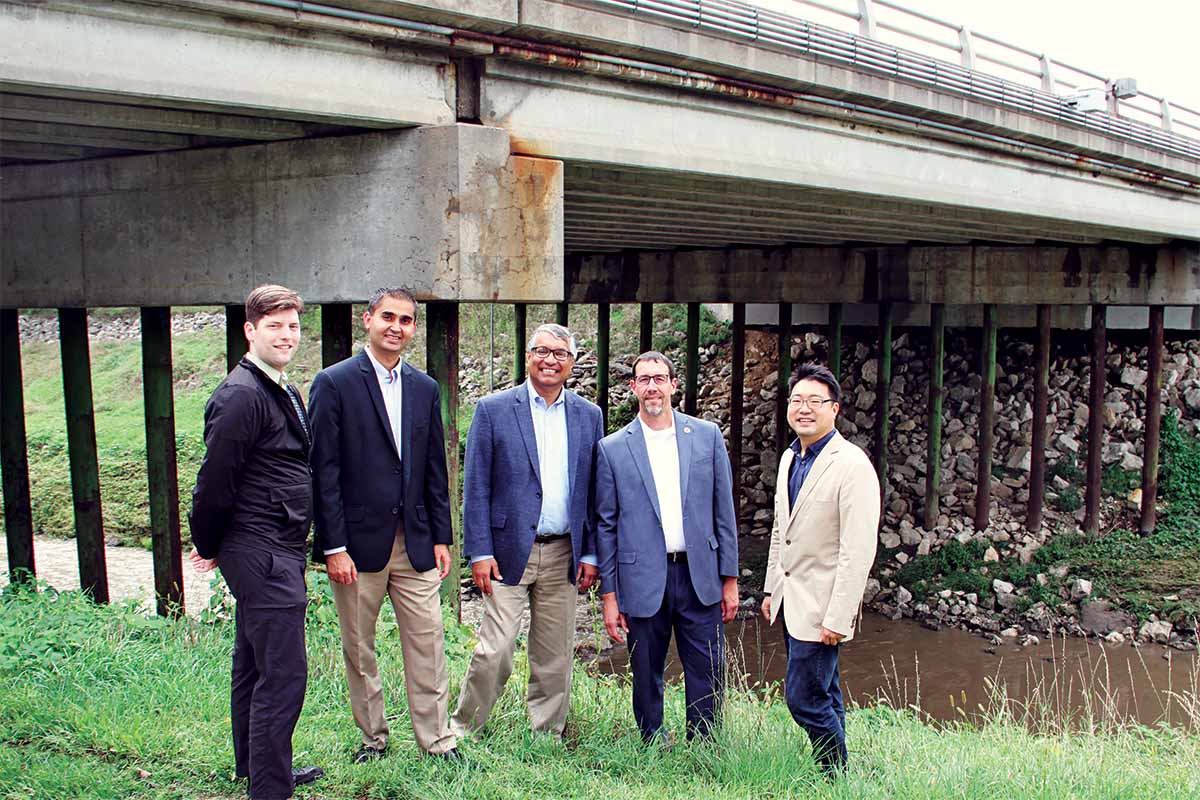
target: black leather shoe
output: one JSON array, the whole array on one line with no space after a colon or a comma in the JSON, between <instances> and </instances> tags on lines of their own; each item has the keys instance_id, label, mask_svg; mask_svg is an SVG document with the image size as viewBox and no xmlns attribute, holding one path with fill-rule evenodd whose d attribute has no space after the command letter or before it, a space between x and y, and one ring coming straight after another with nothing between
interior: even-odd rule
<instances>
[{"instance_id":1,"label":"black leather shoe","mask_svg":"<svg viewBox=\"0 0 1200 800\"><path fill-rule=\"evenodd\" d=\"M293 768L292 773L293 781L295 786L305 785L313 782L324 776L324 770L317 766L310 766L301 768Z\"/></svg>"},{"instance_id":2,"label":"black leather shoe","mask_svg":"<svg viewBox=\"0 0 1200 800\"><path fill-rule=\"evenodd\" d=\"M466 760L463 754L455 747L443 752L429 754L432 756L443 760L449 762L460 764L464 764Z\"/></svg>"},{"instance_id":3,"label":"black leather shoe","mask_svg":"<svg viewBox=\"0 0 1200 800\"><path fill-rule=\"evenodd\" d=\"M355 753L352 759L353 763L357 764L361 764L381 758L385 753L385 748L376 748L368 746L363 746Z\"/></svg>"}]
</instances>

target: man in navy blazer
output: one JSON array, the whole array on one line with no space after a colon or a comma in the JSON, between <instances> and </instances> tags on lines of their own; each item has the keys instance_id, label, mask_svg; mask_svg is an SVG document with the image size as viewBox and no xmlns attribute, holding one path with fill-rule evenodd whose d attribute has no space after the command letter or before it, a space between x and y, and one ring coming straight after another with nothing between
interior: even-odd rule
<instances>
[{"instance_id":1,"label":"man in navy blazer","mask_svg":"<svg viewBox=\"0 0 1200 800\"><path fill-rule=\"evenodd\" d=\"M484 398L477 404L468 437L465 468L463 530L464 552L471 562L473 580L484 596L484 617L451 727L460 735L482 729L512 670L515 644L527 598L531 614L528 647L530 673L527 700L532 730L562 736L569 709L577 591L587 591L597 574L590 498L595 445L604 434L600 408L563 387L577 359L577 341L566 327L548 323L535 329L526 349L527 382Z\"/></svg>"},{"instance_id":2,"label":"man in navy blazer","mask_svg":"<svg viewBox=\"0 0 1200 800\"><path fill-rule=\"evenodd\" d=\"M673 364L661 353L650 351L636 358L631 386L639 401L639 416L626 427L600 441L596 469L597 540L604 623L610 638L629 643L635 719L644 740L669 739L662 730L664 665L673 629L685 679L687 737L710 735L717 721L724 690L725 643L722 624L733 619L738 607L738 546L730 464L721 430L712 423L671 410L671 397L678 385Z\"/></svg>"},{"instance_id":3,"label":"man in navy blazer","mask_svg":"<svg viewBox=\"0 0 1200 800\"><path fill-rule=\"evenodd\" d=\"M450 568L451 518L438 383L401 360L416 331L418 305L407 289L391 288L374 293L362 318L368 341L360 353L322 371L315 377L310 392L316 527L313 559L326 562L337 609L353 715L362 733L362 745L353 758L358 763L383 755L389 735L375 650L375 624L385 595L392 600L401 639L410 717L418 746L428 754L457 759L456 739L449 727L448 688L439 589Z\"/></svg>"}]
</instances>

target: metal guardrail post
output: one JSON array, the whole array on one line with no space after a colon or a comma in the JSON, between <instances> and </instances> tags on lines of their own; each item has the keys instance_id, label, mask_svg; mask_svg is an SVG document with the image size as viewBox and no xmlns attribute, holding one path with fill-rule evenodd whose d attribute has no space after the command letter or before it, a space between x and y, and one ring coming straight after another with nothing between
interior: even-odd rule
<instances>
[{"instance_id":1,"label":"metal guardrail post","mask_svg":"<svg viewBox=\"0 0 1200 800\"><path fill-rule=\"evenodd\" d=\"M1044 54L1040 58L1041 83L1043 91L1054 94L1056 87L1052 60Z\"/></svg>"},{"instance_id":2,"label":"metal guardrail post","mask_svg":"<svg viewBox=\"0 0 1200 800\"><path fill-rule=\"evenodd\" d=\"M1173 122L1171 108L1171 104L1164 98L1160 100L1160 113L1161 125L1163 129L1169 132L1173 130Z\"/></svg>"},{"instance_id":3,"label":"metal guardrail post","mask_svg":"<svg viewBox=\"0 0 1200 800\"><path fill-rule=\"evenodd\" d=\"M871 0L857 0L858 10L859 31L860 35L873 39L877 39L877 28Z\"/></svg>"},{"instance_id":4,"label":"metal guardrail post","mask_svg":"<svg viewBox=\"0 0 1200 800\"><path fill-rule=\"evenodd\" d=\"M975 70L975 52L973 36L969 28L962 26L959 30L960 53L961 65L965 68Z\"/></svg>"}]
</instances>

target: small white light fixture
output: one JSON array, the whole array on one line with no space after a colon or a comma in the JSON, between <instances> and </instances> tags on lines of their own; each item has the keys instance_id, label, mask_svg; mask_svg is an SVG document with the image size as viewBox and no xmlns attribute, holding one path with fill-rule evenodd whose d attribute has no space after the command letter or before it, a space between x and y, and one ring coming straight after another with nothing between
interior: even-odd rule
<instances>
[{"instance_id":1,"label":"small white light fixture","mask_svg":"<svg viewBox=\"0 0 1200 800\"><path fill-rule=\"evenodd\" d=\"M1110 81L1110 93L1118 99L1128 99L1138 95L1137 81L1133 78L1122 78Z\"/></svg>"},{"instance_id":2,"label":"small white light fixture","mask_svg":"<svg viewBox=\"0 0 1200 800\"><path fill-rule=\"evenodd\" d=\"M1081 90L1063 98L1065 104L1080 112L1102 112L1107 110L1106 92L1104 88L1096 87Z\"/></svg>"}]
</instances>

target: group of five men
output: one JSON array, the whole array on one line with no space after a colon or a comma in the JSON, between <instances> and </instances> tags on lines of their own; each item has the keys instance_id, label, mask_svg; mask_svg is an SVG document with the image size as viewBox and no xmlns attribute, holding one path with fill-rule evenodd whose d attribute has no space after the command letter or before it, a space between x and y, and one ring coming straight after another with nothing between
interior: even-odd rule
<instances>
[{"instance_id":1,"label":"group of five men","mask_svg":"<svg viewBox=\"0 0 1200 800\"><path fill-rule=\"evenodd\" d=\"M404 288L381 289L372 296L362 319L367 341L359 353L318 373L311 386L308 411L283 372L299 345L302 300L285 287L269 285L252 290L246 301L247 354L213 394L205 411L206 455L197 478L190 518L196 569L220 568L237 602L231 704L236 775L248 778L251 798L283 798L324 773L317 767L293 769L291 739L303 703L307 670L304 636L306 539L315 521L314 559L326 565L337 610L353 718L363 735L355 763L383 756L389 736L375 646L376 621L385 595L392 601L401 639L410 720L418 747L429 755L459 761L458 740L479 734L512 671L514 650L526 604L530 610L528 707L532 730L561 738L568 718L577 596L598 582L605 628L613 640L629 643L635 721L645 741L663 741L663 673L672 633L685 676L687 738L710 736L719 720L725 669L724 624L734 618L739 604L736 512L729 459L719 427L671 408L678 382L672 361L654 350L636 357L631 384L640 412L628 426L605 438L600 408L565 388L579 354L575 338L565 327L548 323L534 330L526 351L527 381L479 400L468 436L464 479L463 549L485 610L456 711L451 716L438 587L451 570L451 517L438 385L402 359L417 329L418 301ZM829 370L805 364L792 386L787 417L798 439L782 457L762 614L771 622L783 612L788 646L787 705L808 733L820 765L832 772L846 763L844 720L838 676L838 643L852 636L875 547L880 491L868 458L833 430L841 390Z\"/></svg>"}]
</instances>

